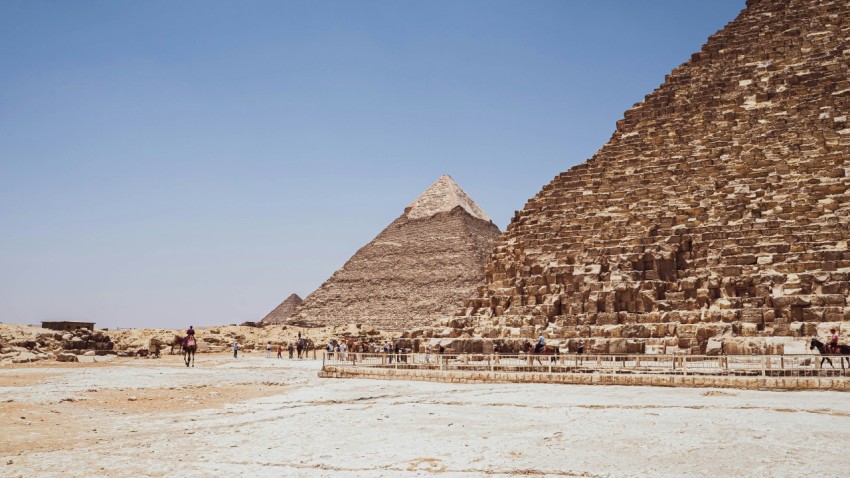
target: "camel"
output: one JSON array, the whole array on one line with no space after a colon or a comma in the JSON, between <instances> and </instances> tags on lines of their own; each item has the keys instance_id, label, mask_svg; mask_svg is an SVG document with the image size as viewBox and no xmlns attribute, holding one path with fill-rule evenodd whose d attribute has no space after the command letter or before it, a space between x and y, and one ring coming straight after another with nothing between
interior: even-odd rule
<instances>
[{"instance_id":1,"label":"camel","mask_svg":"<svg viewBox=\"0 0 850 478\"><path fill-rule=\"evenodd\" d=\"M181 336L175 334L170 344L171 347L169 355L173 355L175 347L179 348L178 349L178 353L182 353L184 338Z\"/></svg>"},{"instance_id":2,"label":"camel","mask_svg":"<svg viewBox=\"0 0 850 478\"><path fill-rule=\"evenodd\" d=\"M194 361L195 353L197 348L197 344L194 335L190 335L186 337L185 342L182 346L184 359L187 367L189 367L191 361L191 366L194 367Z\"/></svg>"}]
</instances>

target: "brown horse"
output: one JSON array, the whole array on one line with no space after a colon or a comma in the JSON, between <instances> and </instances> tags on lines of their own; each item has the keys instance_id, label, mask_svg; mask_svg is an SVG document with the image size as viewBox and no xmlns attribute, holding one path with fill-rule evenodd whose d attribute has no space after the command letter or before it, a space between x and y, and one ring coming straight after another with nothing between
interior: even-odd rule
<instances>
[{"instance_id":1,"label":"brown horse","mask_svg":"<svg viewBox=\"0 0 850 478\"><path fill-rule=\"evenodd\" d=\"M178 353L182 353L184 338L183 336L175 334L170 344L171 347L169 355L173 355L176 346L178 350Z\"/></svg>"},{"instance_id":2,"label":"brown horse","mask_svg":"<svg viewBox=\"0 0 850 478\"><path fill-rule=\"evenodd\" d=\"M850 350L850 346L839 344L839 353L834 353L826 350L826 345L815 338L812 338L810 345L810 350L817 348L819 352L823 357L820 364L821 368L826 360L834 369L835 367L832 361L828 356L831 355L839 357L840 363L843 367L844 360L847 360L848 368L850 368Z\"/></svg>"},{"instance_id":3,"label":"brown horse","mask_svg":"<svg viewBox=\"0 0 850 478\"><path fill-rule=\"evenodd\" d=\"M550 362L555 363L560 352L558 347L549 345L543 345L542 347L536 344L532 345L530 342L526 341L524 349L526 353L533 355L535 360L542 366L542 362L539 356L542 355L546 355L550 356Z\"/></svg>"},{"instance_id":4,"label":"brown horse","mask_svg":"<svg viewBox=\"0 0 850 478\"><path fill-rule=\"evenodd\" d=\"M182 343L182 347L184 359L186 366L189 367L191 361L191 366L194 367L194 359L197 346L195 338L193 335L190 335L185 338L185 343Z\"/></svg>"}]
</instances>

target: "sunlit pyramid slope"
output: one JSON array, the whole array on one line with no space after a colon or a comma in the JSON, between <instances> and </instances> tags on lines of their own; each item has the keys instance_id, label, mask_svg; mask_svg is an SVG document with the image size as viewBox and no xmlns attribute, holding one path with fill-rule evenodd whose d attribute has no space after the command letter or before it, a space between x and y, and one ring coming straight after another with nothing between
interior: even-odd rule
<instances>
[{"instance_id":1,"label":"sunlit pyramid slope","mask_svg":"<svg viewBox=\"0 0 850 478\"><path fill-rule=\"evenodd\" d=\"M460 187L450 176L444 175L413 201L406 209L405 216L409 219L427 218L441 212L448 212L459 206L472 216L490 222L490 218Z\"/></svg>"},{"instance_id":2,"label":"sunlit pyramid slope","mask_svg":"<svg viewBox=\"0 0 850 478\"><path fill-rule=\"evenodd\" d=\"M352 323L368 324L384 330L397 330L430 323L439 318L453 315L464 299L474 292L483 280L483 268L499 230L479 206L448 176L443 176L410 204L401 215L368 244L363 247L339 270L318 289L306 298L290 322L307 326L338 325Z\"/></svg>"},{"instance_id":3,"label":"sunlit pyramid slope","mask_svg":"<svg viewBox=\"0 0 850 478\"><path fill-rule=\"evenodd\" d=\"M807 336L826 336L831 325L839 326L845 336L850 326L850 250L850 121L850 1L751 0L738 17L709 39L702 49L668 75L663 84L625 114L608 143L587 161L557 176L519 211L497 243L486 269L486 285L466 303L465 315L477 317L477 323L500 326L502 337L535 337L539 332L573 345L582 338L597 352L673 351L677 353L779 351L787 344L799 345Z\"/></svg>"},{"instance_id":4,"label":"sunlit pyramid slope","mask_svg":"<svg viewBox=\"0 0 850 478\"><path fill-rule=\"evenodd\" d=\"M277 324L281 324L295 313L296 309L302 302L301 297L296 294L292 294L280 304L260 321L263 325Z\"/></svg>"}]
</instances>

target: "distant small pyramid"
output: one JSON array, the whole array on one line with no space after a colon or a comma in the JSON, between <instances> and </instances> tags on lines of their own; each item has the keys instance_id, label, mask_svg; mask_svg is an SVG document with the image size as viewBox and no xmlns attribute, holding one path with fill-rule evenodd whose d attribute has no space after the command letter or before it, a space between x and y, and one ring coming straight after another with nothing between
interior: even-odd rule
<instances>
[{"instance_id":1,"label":"distant small pyramid","mask_svg":"<svg viewBox=\"0 0 850 478\"><path fill-rule=\"evenodd\" d=\"M481 208L448 175L444 175L414 200L397 219L360 250L339 270L318 289L309 295L288 323L306 326L340 325L352 323L368 324L383 330L393 331L428 324L439 318L453 315L462 303L462 299L473 292L483 282L485 262L500 231Z\"/></svg>"},{"instance_id":2,"label":"distant small pyramid","mask_svg":"<svg viewBox=\"0 0 850 478\"><path fill-rule=\"evenodd\" d=\"M268 325L284 323L287 319L293 315L297 307L304 301L296 294L292 294L280 304L260 321L261 324Z\"/></svg>"}]
</instances>

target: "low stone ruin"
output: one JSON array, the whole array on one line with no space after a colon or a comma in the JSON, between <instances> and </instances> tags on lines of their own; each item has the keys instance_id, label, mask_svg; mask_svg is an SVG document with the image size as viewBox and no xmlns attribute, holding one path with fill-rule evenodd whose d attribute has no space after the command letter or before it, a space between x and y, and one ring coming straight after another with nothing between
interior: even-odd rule
<instances>
[{"instance_id":1,"label":"low stone ruin","mask_svg":"<svg viewBox=\"0 0 850 478\"><path fill-rule=\"evenodd\" d=\"M0 363L24 363L42 360L55 360L65 362L82 362L109 361L105 358L97 359L93 357L104 357L108 355L115 355L114 345L109 336L99 331L93 331L86 329L77 329L71 332L45 332L39 333L33 337L18 337L7 334L0 335Z\"/></svg>"},{"instance_id":2,"label":"low stone ruin","mask_svg":"<svg viewBox=\"0 0 850 478\"><path fill-rule=\"evenodd\" d=\"M666 324L663 330L653 329L649 326L643 326L636 338L619 336L615 333L620 329L611 327L601 336L565 334L563 330L534 323L534 318L500 318L454 317L441 320L438 326L415 328L402 334L401 339L416 351L423 352L428 348L435 349L442 345L448 353L491 353L495 344L503 353L518 353L525 350L526 344L535 342L541 334L549 345L557 346L563 353L575 353L582 344L586 353L611 354L691 354L691 349L682 346L683 341L694 339L704 342L705 348L695 352L706 355L795 354L811 353L808 348L810 337L765 337L737 335L729 323L724 326L689 324ZM812 335L827 336L829 329L838 324L832 323L822 323ZM842 342L850 342L850 331L842 329Z\"/></svg>"}]
</instances>

